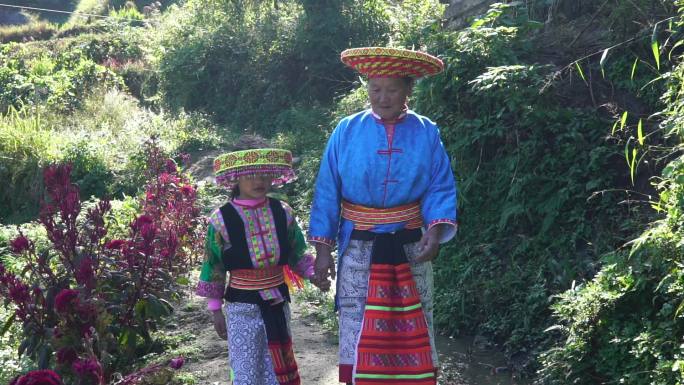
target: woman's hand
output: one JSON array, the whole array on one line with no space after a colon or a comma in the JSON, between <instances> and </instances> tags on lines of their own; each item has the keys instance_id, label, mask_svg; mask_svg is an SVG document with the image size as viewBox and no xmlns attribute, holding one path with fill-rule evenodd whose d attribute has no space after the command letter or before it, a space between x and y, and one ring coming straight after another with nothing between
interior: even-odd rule
<instances>
[{"instance_id":1,"label":"woman's hand","mask_svg":"<svg viewBox=\"0 0 684 385\"><path fill-rule=\"evenodd\" d=\"M322 291L327 291L330 289L331 285L329 278L335 279L335 267L331 252L331 247L324 244L318 243L315 245L316 251L316 259L314 265L314 274L311 278L310 281Z\"/></svg>"},{"instance_id":2,"label":"woman's hand","mask_svg":"<svg viewBox=\"0 0 684 385\"><path fill-rule=\"evenodd\" d=\"M416 258L415 262L423 262L432 261L437 255L439 251L439 242L441 235L443 225L437 224L429 229L422 237L419 244L421 248L421 252Z\"/></svg>"},{"instance_id":3,"label":"woman's hand","mask_svg":"<svg viewBox=\"0 0 684 385\"><path fill-rule=\"evenodd\" d=\"M218 336L223 340L227 340L227 333L225 317L221 309L212 311L212 313L214 328Z\"/></svg>"}]
</instances>

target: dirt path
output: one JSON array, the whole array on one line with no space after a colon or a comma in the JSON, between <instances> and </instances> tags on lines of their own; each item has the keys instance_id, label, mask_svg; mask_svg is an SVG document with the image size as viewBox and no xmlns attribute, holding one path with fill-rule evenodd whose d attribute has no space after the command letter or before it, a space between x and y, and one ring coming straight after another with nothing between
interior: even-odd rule
<instances>
[{"instance_id":1,"label":"dirt path","mask_svg":"<svg viewBox=\"0 0 684 385\"><path fill-rule=\"evenodd\" d=\"M198 355L188 360L183 371L193 374L197 381L197 385L227 385L227 362L226 357L227 347L225 341L219 340L213 329L209 313L204 309L205 299L192 296L181 310L176 313L178 318L177 323L182 332L193 334L195 338L191 343L200 350ZM292 308L292 331L296 357L300 370L303 385L337 385L337 346L333 338L320 330L313 321L308 319L302 314L300 306L304 306L293 301Z\"/></svg>"}]
</instances>

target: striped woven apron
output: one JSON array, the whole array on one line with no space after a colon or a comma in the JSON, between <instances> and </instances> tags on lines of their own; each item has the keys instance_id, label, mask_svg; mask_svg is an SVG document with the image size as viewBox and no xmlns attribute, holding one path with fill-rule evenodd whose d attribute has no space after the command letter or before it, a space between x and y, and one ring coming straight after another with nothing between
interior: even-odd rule
<instances>
[{"instance_id":1,"label":"striped woven apron","mask_svg":"<svg viewBox=\"0 0 684 385\"><path fill-rule=\"evenodd\" d=\"M419 241L422 236L422 220L418 203L387 209L375 209L343 202L341 216L354 222L354 229L350 239L373 241L368 288L360 334L356 348L356 360L351 377L340 368L340 382L353 382L357 385L386 384L436 385L436 369L433 360L428 327L421 303L421 299L411 272L411 268L404 249L405 245ZM375 233L369 230L378 224L406 222L405 229L393 233Z\"/></svg>"}]
</instances>

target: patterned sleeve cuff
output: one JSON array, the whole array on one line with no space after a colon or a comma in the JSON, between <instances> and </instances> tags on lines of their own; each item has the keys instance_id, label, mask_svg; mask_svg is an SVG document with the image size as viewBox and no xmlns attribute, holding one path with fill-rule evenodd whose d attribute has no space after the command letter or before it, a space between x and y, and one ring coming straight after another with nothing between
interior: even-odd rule
<instances>
[{"instance_id":1,"label":"patterned sleeve cuff","mask_svg":"<svg viewBox=\"0 0 684 385\"><path fill-rule=\"evenodd\" d=\"M223 297L225 288L223 283L211 282L203 281L199 280L196 290L196 293L198 296L210 298L217 298L219 299Z\"/></svg>"},{"instance_id":2,"label":"patterned sleeve cuff","mask_svg":"<svg viewBox=\"0 0 684 385\"><path fill-rule=\"evenodd\" d=\"M429 229L437 225L442 224L447 225L442 232L440 238L440 243L445 243L452 239L456 235L457 229L457 222L453 220L449 219L438 219L430 222L427 229Z\"/></svg>"},{"instance_id":3,"label":"patterned sleeve cuff","mask_svg":"<svg viewBox=\"0 0 684 385\"><path fill-rule=\"evenodd\" d=\"M308 242L311 243L320 243L333 247L335 246L335 241L332 239L324 237L310 236L308 236Z\"/></svg>"}]
</instances>

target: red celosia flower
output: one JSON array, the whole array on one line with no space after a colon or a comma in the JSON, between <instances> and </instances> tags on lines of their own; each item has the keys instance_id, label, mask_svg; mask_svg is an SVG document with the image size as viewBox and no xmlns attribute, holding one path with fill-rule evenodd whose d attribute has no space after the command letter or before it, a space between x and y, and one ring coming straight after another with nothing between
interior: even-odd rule
<instances>
[{"instance_id":1,"label":"red celosia flower","mask_svg":"<svg viewBox=\"0 0 684 385\"><path fill-rule=\"evenodd\" d=\"M117 249L119 250L124 246L125 242L124 240L118 239L113 239L115 240L111 240L105 244L105 248L108 249L113 249L111 250Z\"/></svg>"},{"instance_id":2,"label":"red celosia flower","mask_svg":"<svg viewBox=\"0 0 684 385\"><path fill-rule=\"evenodd\" d=\"M60 313L64 313L71 309L71 307L78 304L78 293L76 290L68 289L64 289L59 292L55 298L55 307L56 311Z\"/></svg>"},{"instance_id":3,"label":"red celosia flower","mask_svg":"<svg viewBox=\"0 0 684 385\"><path fill-rule=\"evenodd\" d=\"M65 347L58 350L56 354L57 363L60 365L64 365L69 366L78 358L78 354L74 348L69 347Z\"/></svg>"},{"instance_id":4,"label":"red celosia flower","mask_svg":"<svg viewBox=\"0 0 684 385\"><path fill-rule=\"evenodd\" d=\"M153 218L147 215L141 215L133 222L132 227L136 229L141 229L142 226L152 224L153 222Z\"/></svg>"},{"instance_id":5,"label":"red celosia flower","mask_svg":"<svg viewBox=\"0 0 684 385\"><path fill-rule=\"evenodd\" d=\"M78 283L84 285L88 288L93 288L95 283L94 270L93 272L92 260L89 258L84 258L79 265L78 269L75 272L75 277Z\"/></svg>"},{"instance_id":6,"label":"red celosia flower","mask_svg":"<svg viewBox=\"0 0 684 385\"><path fill-rule=\"evenodd\" d=\"M30 291L28 286L20 282L15 278L13 284L9 289L9 295L12 301L18 304L23 303L30 301Z\"/></svg>"},{"instance_id":7,"label":"red celosia flower","mask_svg":"<svg viewBox=\"0 0 684 385\"><path fill-rule=\"evenodd\" d=\"M37 370L29 372L22 376L14 379L9 385L62 385L62 382L60 376L52 370Z\"/></svg>"},{"instance_id":8,"label":"red celosia flower","mask_svg":"<svg viewBox=\"0 0 684 385\"><path fill-rule=\"evenodd\" d=\"M173 183L178 183L180 179L176 176L165 172L160 175L158 179L161 184L165 185Z\"/></svg>"},{"instance_id":9,"label":"red celosia flower","mask_svg":"<svg viewBox=\"0 0 684 385\"><path fill-rule=\"evenodd\" d=\"M77 308L77 312L80 318L84 320L95 319L98 312L98 311L95 305L91 303L87 303L79 302Z\"/></svg>"},{"instance_id":10,"label":"red celosia flower","mask_svg":"<svg viewBox=\"0 0 684 385\"><path fill-rule=\"evenodd\" d=\"M16 238L10 242L10 245L13 253L18 254L19 254L29 249L31 245L30 241L25 237L25 236L21 235Z\"/></svg>"},{"instance_id":11,"label":"red celosia flower","mask_svg":"<svg viewBox=\"0 0 684 385\"><path fill-rule=\"evenodd\" d=\"M147 225L143 225L140 229L140 232L144 240L149 244L151 243L154 238L156 234L156 229L154 225L152 224L145 224Z\"/></svg>"},{"instance_id":12,"label":"red celosia flower","mask_svg":"<svg viewBox=\"0 0 684 385\"><path fill-rule=\"evenodd\" d=\"M177 172L177 166L175 162L171 159L167 159L165 166L166 170L170 173L174 173Z\"/></svg>"},{"instance_id":13,"label":"red celosia flower","mask_svg":"<svg viewBox=\"0 0 684 385\"><path fill-rule=\"evenodd\" d=\"M103 373L101 364L94 358L89 359L80 359L76 361L72 364L72 368L77 375L85 377L86 376L91 376L99 380L102 378Z\"/></svg>"},{"instance_id":14,"label":"red celosia flower","mask_svg":"<svg viewBox=\"0 0 684 385\"><path fill-rule=\"evenodd\" d=\"M52 186L65 186L70 184L70 174L72 167L69 163L64 165L52 165L48 167L44 170L44 177L45 185L49 187Z\"/></svg>"},{"instance_id":15,"label":"red celosia flower","mask_svg":"<svg viewBox=\"0 0 684 385\"><path fill-rule=\"evenodd\" d=\"M180 189L181 193L184 195L188 196L192 196L193 195L195 191L192 185L183 185Z\"/></svg>"}]
</instances>

